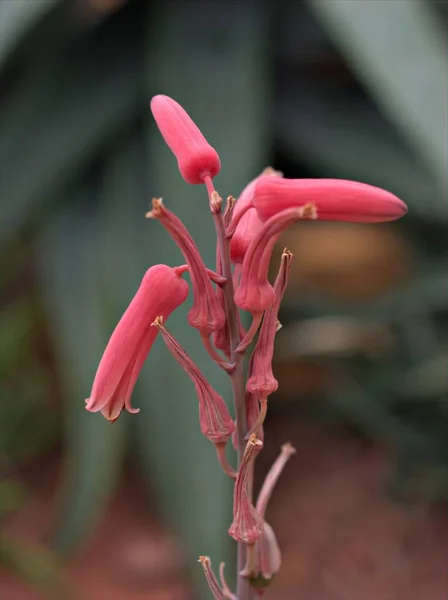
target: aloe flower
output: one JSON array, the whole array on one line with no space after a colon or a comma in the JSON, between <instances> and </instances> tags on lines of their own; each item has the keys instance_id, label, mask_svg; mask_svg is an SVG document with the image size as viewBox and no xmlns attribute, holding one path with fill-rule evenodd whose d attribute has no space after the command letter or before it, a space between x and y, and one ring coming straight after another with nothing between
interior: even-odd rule
<instances>
[{"instance_id":1,"label":"aloe flower","mask_svg":"<svg viewBox=\"0 0 448 600\"><path fill-rule=\"evenodd\" d=\"M230 255L233 263L242 263L248 247L254 237L262 227L262 222L258 215L257 211L252 207L252 201L257 183L263 177L282 177L282 173L267 166L260 175L249 183L244 189L238 199L234 207L230 229L234 229L230 243Z\"/></svg>"},{"instance_id":2,"label":"aloe flower","mask_svg":"<svg viewBox=\"0 0 448 600\"><path fill-rule=\"evenodd\" d=\"M101 412L106 419L114 422L124 409L134 414L140 410L131 406L131 396L142 367L157 335L157 329L151 326L155 318L161 314L166 320L172 312L186 300L189 288L187 282L181 278L182 268L173 268L160 264L152 267L147 271L137 292L115 329L104 352L95 377L90 397L86 401L86 409L91 412Z\"/></svg>"},{"instance_id":3,"label":"aloe flower","mask_svg":"<svg viewBox=\"0 0 448 600\"><path fill-rule=\"evenodd\" d=\"M261 313L273 305L276 299L276 292L268 280L268 270L273 250L278 239L283 231L295 223L303 219L317 219L317 214L313 204L307 204L300 207L287 209L276 214L267 221L253 239L247 251L242 265L240 282L235 294L235 302L238 307L255 315Z\"/></svg>"},{"instance_id":4,"label":"aloe flower","mask_svg":"<svg viewBox=\"0 0 448 600\"><path fill-rule=\"evenodd\" d=\"M260 219L265 222L274 215L286 209L295 208L311 203L315 205L319 220L324 220L354 222L383 222L396 220L406 214L407 208L403 202L393 194L380 188L360 182L337 179L287 179L269 177L264 177L259 179L255 187L252 202Z\"/></svg>"},{"instance_id":5,"label":"aloe flower","mask_svg":"<svg viewBox=\"0 0 448 600\"><path fill-rule=\"evenodd\" d=\"M151 110L162 135L177 160L180 173L188 184L204 184L208 198L208 209L216 231L215 272L209 269L189 231L178 217L166 208L159 197L152 200L152 209L145 215L165 228L184 256L186 264L173 268L159 264L148 270L135 296L113 333L100 362L86 407L91 412L100 411L110 421L116 420L122 411L139 412L131 404L131 395L141 369L157 335L161 335L170 353L192 380L198 400L198 424L203 435L215 446L218 460L225 474L233 480L233 519L227 533L238 543L237 578L235 594L229 587L224 576L224 563L220 564L218 580L206 555L199 557L210 592L215 600L250 600L255 596L260 599L281 566L281 553L274 531L266 519L266 508L280 474L295 450L289 443L284 445L266 477L255 503L253 496L254 465L264 441L263 426L267 411L268 397L279 387L272 370L275 337L279 327L278 313L287 284L292 255L286 248L283 253L279 271L273 286L268 279L268 270L275 244L285 229L303 219L370 222L391 221L405 215L406 205L390 192L363 183L334 179L284 179L282 174L269 167L244 188L238 200L229 194L225 205L213 182L221 167L219 156L187 113L174 99L158 94L151 100ZM198 331L205 349L213 361L230 376L234 409L232 414L227 398L215 390L184 348L165 326L166 319L188 296L188 285L181 277L188 270L194 299L186 317L189 325ZM242 325L240 309L252 314L252 322L246 332ZM233 459L227 457L226 451L229 438L233 441L237 456ZM256 338L254 347L245 360L245 355ZM213 494L213 490L204 490L204 494Z\"/></svg>"}]
</instances>

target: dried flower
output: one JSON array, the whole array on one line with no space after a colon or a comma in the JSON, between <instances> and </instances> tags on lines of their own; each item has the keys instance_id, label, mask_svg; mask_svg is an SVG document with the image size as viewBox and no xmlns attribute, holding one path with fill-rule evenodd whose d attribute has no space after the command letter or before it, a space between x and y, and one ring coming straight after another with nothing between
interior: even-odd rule
<instances>
[{"instance_id":1,"label":"dried flower","mask_svg":"<svg viewBox=\"0 0 448 600\"><path fill-rule=\"evenodd\" d=\"M252 587L257 588L263 588L268 586L271 582L274 575L279 571L281 564L281 554L275 534L272 528L264 519L267 505L273 490L284 467L288 460L296 451L289 442L282 446L280 454L272 466L267 476L260 492L256 506L256 510L258 514L263 520L263 532L255 544L253 555L244 576L249 577Z\"/></svg>"},{"instance_id":2,"label":"dried flower","mask_svg":"<svg viewBox=\"0 0 448 600\"><path fill-rule=\"evenodd\" d=\"M215 291L210 281L210 277L198 249L184 224L172 212L165 208L161 199L152 199L153 208L145 217L158 219L169 233L180 249L183 254L188 266L192 284L194 299L193 304L188 314L188 320L191 326L199 330L202 336L209 337L213 332L225 327L225 314Z\"/></svg>"},{"instance_id":3,"label":"dried flower","mask_svg":"<svg viewBox=\"0 0 448 600\"><path fill-rule=\"evenodd\" d=\"M191 379L195 387L199 402L199 416L201 431L213 444L225 444L235 429L235 425L232 419L226 404L222 397L215 391L181 345L163 325L163 319L159 317L154 320L153 324L155 329L160 332L168 348L173 356L179 363Z\"/></svg>"},{"instance_id":4,"label":"dried flower","mask_svg":"<svg viewBox=\"0 0 448 600\"><path fill-rule=\"evenodd\" d=\"M198 560L201 564L203 568L206 579L210 590L215 600L226 600L226 599L222 590L213 571L210 558L207 556L200 556Z\"/></svg>"},{"instance_id":5,"label":"dried flower","mask_svg":"<svg viewBox=\"0 0 448 600\"><path fill-rule=\"evenodd\" d=\"M280 269L273 287L276 294L276 299L274 303L265 313L257 342L252 355L250 375L246 385L246 391L252 394L261 401L266 402L268 396L277 390L278 383L273 374L272 369L272 362L274 351L274 344L278 321L277 317L280 306L287 284L292 256L291 252L286 249L282 253Z\"/></svg>"},{"instance_id":6,"label":"dried flower","mask_svg":"<svg viewBox=\"0 0 448 600\"><path fill-rule=\"evenodd\" d=\"M229 529L229 535L237 541L249 544L254 544L263 532L263 520L256 511L249 496L248 485L249 478L251 477L253 467L256 456L263 446L263 443L253 434L249 439L246 446L236 481L234 490L233 521Z\"/></svg>"},{"instance_id":7,"label":"dried flower","mask_svg":"<svg viewBox=\"0 0 448 600\"><path fill-rule=\"evenodd\" d=\"M252 587L257 588L264 588L269 586L272 581L273 577L277 574L280 569L282 560L281 553L275 534L271 526L265 520L263 528L263 532L255 546L254 558L251 572L248 576Z\"/></svg>"},{"instance_id":8,"label":"dried flower","mask_svg":"<svg viewBox=\"0 0 448 600\"><path fill-rule=\"evenodd\" d=\"M266 221L274 215L283 210L302 206L308 203L315 204L319 220L329 220L353 222L378 222L391 221L402 217L407 211L407 207L398 197L387 191L374 186L358 182L339 179L285 179L269 177L262 177L257 182L252 199L252 203L262 221Z\"/></svg>"},{"instance_id":9,"label":"dried flower","mask_svg":"<svg viewBox=\"0 0 448 600\"><path fill-rule=\"evenodd\" d=\"M221 166L218 154L207 141L195 123L183 108L173 99L164 95L157 95L151 99L151 110L161 133L169 147L177 159L179 171L187 183L194 184L204 183L204 177L208 176L212 178L219 173Z\"/></svg>"},{"instance_id":10,"label":"dried flower","mask_svg":"<svg viewBox=\"0 0 448 600\"><path fill-rule=\"evenodd\" d=\"M222 591L226 600L238 600L237 596L231 592L226 580L224 571L225 567L225 563L221 561L219 568L219 573Z\"/></svg>"},{"instance_id":11,"label":"dried flower","mask_svg":"<svg viewBox=\"0 0 448 600\"><path fill-rule=\"evenodd\" d=\"M259 494L256 505L256 509L260 517L264 518L267 506L275 486L281 473L289 459L296 453L296 449L288 442L281 447L281 451L279 455L272 465L266 477Z\"/></svg>"},{"instance_id":12,"label":"dried flower","mask_svg":"<svg viewBox=\"0 0 448 600\"><path fill-rule=\"evenodd\" d=\"M150 326L156 316L162 314L165 319L181 304L185 301L188 295L188 284L180 277L182 270L161 264L152 267L147 271L137 292L115 329L105 350L96 373L90 397L86 401L86 410L93 412L100 411L110 421L115 421L124 409L134 413L139 411L131 407L130 401L132 392L143 364L157 335L157 331Z\"/></svg>"}]
</instances>

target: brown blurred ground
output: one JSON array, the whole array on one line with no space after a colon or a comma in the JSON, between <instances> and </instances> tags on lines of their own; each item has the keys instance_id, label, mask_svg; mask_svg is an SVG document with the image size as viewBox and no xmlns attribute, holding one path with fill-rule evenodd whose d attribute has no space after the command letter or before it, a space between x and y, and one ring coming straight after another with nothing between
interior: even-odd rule
<instances>
[{"instance_id":1,"label":"brown blurred ground","mask_svg":"<svg viewBox=\"0 0 448 600\"><path fill-rule=\"evenodd\" d=\"M448 532L446 511L442 509L407 508L388 499L385 492L390 472L390 458L384 450L348 436L346 432L303 424L271 414L267 431L266 447L260 458L259 471L266 471L283 441L290 440L299 451L288 465L268 512L268 519L277 531L284 558L283 568L266 598L288 600L448 600L448 571L447 562ZM89 544L68 566L69 577L76 586L75 599L86 600L192 600L181 552L151 513L137 478L127 473L107 515ZM26 477L33 490L33 500L9 521L6 531L21 539L38 540L46 530L51 517L58 462L50 458L44 464L34 465ZM40 600L40 595L2 572L1 600ZM168 555L173 556L174 566L162 572Z\"/></svg>"}]
</instances>

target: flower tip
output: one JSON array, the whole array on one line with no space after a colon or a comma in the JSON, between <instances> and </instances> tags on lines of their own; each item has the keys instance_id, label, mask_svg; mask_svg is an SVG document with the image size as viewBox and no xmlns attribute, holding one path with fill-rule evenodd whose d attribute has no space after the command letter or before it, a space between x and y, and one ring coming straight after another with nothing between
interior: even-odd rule
<instances>
[{"instance_id":1,"label":"flower tip","mask_svg":"<svg viewBox=\"0 0 448 600\"><path fill-rule=\"evenodd\" d=\"M164 328L163 323L163 316L161 315L159 316L157 316L151 324L151 326L155 327L159 330L163 329Z\"/></svg>"},{"instance_id":2,"label":"flower tip","mask_svg":"<svg viewBox=\"0 0 448 600\"><path fill-rule=\"evenodd\" d=\"M260 448L263 447L263 442L257 437L256 433L252 433L254 434L251 434L248 440L247 444L251 446L258 447Z\"/></svg>"},{"instance_id":3,"label":"flower tip","mask_svg":"<svg viewBox=\"0 0 448 600\"><path fill-rule=\"evenodd\" d=\"M296 453L297 452L295 446L294 448L290 442L287 442L281 446L281 452L289 456L290 456Z\"/></svg>"},{"instance_id":4,"label":"flower tip","mask_svg":"<svg viewBox=\"0 0 448 600\"><path fill-rule=\"evenodd\" d=\"M397 212L398 213L397 218L401 218L402 216L406 215L408 211L408 207L402 200L397 197L394 198L396 198Z\"/></svg>"},{"instance_id":5,"label":"flower tip","mask_svg":"<svg viewBox=\"0 0 448 600\"><path fill-rule=\"evenodd\" d=\"M145 213L145 218L150 219L156 219L161 217L163 213L163 199L161 198L153 198L152 201L152 210L149 211Z\"/></svg>"},{"instance_id":6,"label":"flower tip","mask_svg":"<svg viewBox=\"0 0 448 600\"><path fill-rule=\"evenodd\" d=\"M316 205L313 203L308 203L301 208L301 217L304 219L316 220L318 218L318 214Z\"/></svg>"}]
</instances>

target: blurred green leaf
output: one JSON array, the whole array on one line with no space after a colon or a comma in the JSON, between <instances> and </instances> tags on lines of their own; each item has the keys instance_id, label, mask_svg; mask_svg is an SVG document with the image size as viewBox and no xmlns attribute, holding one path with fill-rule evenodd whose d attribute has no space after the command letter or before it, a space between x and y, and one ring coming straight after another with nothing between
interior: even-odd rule
<instances>
[{"instance_id":1,"label":"blurred green leaf","mask_svg":"<svg viewBox=\"0 0 448 600\"><path fill-rule=\"evenodd\" d=\"M59 192L67 182L72 181L98 156L98 152L123 126L134 118L139 104L139 71L141 67L138 57L138 37L124 33L121 40L124 50L116 55L114 61L109 60L117 41L112 32L97 48L84 48L72 56L68 54L63 62L55 56L56 66L48 65L48 77L52 81L45 93L46 77L30 78L30 85L19 89L11 98L10 107L11 115L3 114L5 132L0 139L0 161L2 165L2 177L0 181L0 197L8 199L0 204L0 238L5 242L11 239L17 229L41 216L40 212L52 201L59 201ZM27 117L27 128L22 125L23 115L29 113L31 108L34 112L34 118ZM54 90L55 80L59 86Z\"/></svg>"},{"instance_id":2,"label":"blurred green leaf","mask_svg":"<svg viewBox=\"0 0 448 600\"><path fill-rule=\"evenodd\" d=\"M443 206L444 195L440 191L430 171L415 158L394 130L374 108L360 103L358 99L340 95L309 85L304 86L304 81L293 79L284 90L283 98L279 103L277 124L281 141L288 153L318 169L320 175L325 177L334 176L360 180L389 189L406 201L412 212L427 220L437 219L440 211L432 212L428 209L438 202Z\"/></svg>"},{"instance_id":3,"label":"blurred green leaf","mask_svg":"<svg viewBox=\"0 0 448 600\"><path fill-rule=\"evenodd\" d=\"M440 192L436 197L428 199L427 210L447 216L446 195L446 166L448 162L446 116L446 74L448 70L448 55L446 49L446 33L436 15L432 3L419 0L408 2L379 2L375 0L366 0L362 2L309 0L310 6L362 81L392 122L397 127L434 178Z\"/></svg>"},{"instance_id":4,"label":"blurred green leaf","mask_svg":"<svg viewBox=\"0 0 448 600\"><path fill-rule=\"evenodd\" d=\"M61 566L54 555L43 548L36 548L30 547L10 537L0 537L0 565L26 581L40 592L45 594L46 598L50 600L69 600L74 597L62 572Z\"/></svg>"},{"instance_id":5,"label":"blurred green leaf","mask_svg":"<svg viewBox=\"0 0 448 600\"><path fill-rule=\"evenodd\" d=\"M10 478L0 481L0 519L9 513L18 509L22 504L27 495L27 491L24 485L17 480Z\"/></svg>"},{"instance_id":6,"label":"blurred green leaf","mask_svg":"<svg viewBox=\"0 0 448 600\"><path fill-rule=\"evenodd\" d=\"M51 221L41 234L36 249L40 256L42 292L45 296L51 320L58 359L64 379L65 409L65 425L66 463L63 509L60 527L56 534L56 547L62 551L68 551L88 533L101 515L107 502L115 488L122 461L127 421L126 416L111 426L100 414L92 415L84 410L84 400L89 394L96 369L107 341L109 328L103 325L102 295L98 285L98 264L96 260L97 236L98 227L95 212L91 204L84 205L87 198L93 199L93 189L84 188L79 190L74 199L73 207L63 211Z\"/></svg>"},{"instance_id":7,"label":"blurred green leaf","mask_svg":"<svg viewBox=\"0 0 448 600\"><path fill-rule=\"evenodd\" d=\"M20 43L36 26L58 2L58 0L34 0L30 3L29 0L0 0L0 16L2 24L1 28L0 45L0 69L12 52Z\"/></svg>"},{"instance_id":8,"label":"blurred green leaf","mask_svg":"<svg viewBox=\"0 0 448 600\"><path fill-rule=\"evenodd\" d=\"M28 297L23 297L18 300L12 302L0 311L0 330L2 333L0 339L0 374L3 376L13 368L15 367L24 354L28 352L27 342L29 342L28 336L32 328L33 323L32 300Z\"/></svg>"}]
</instances>

